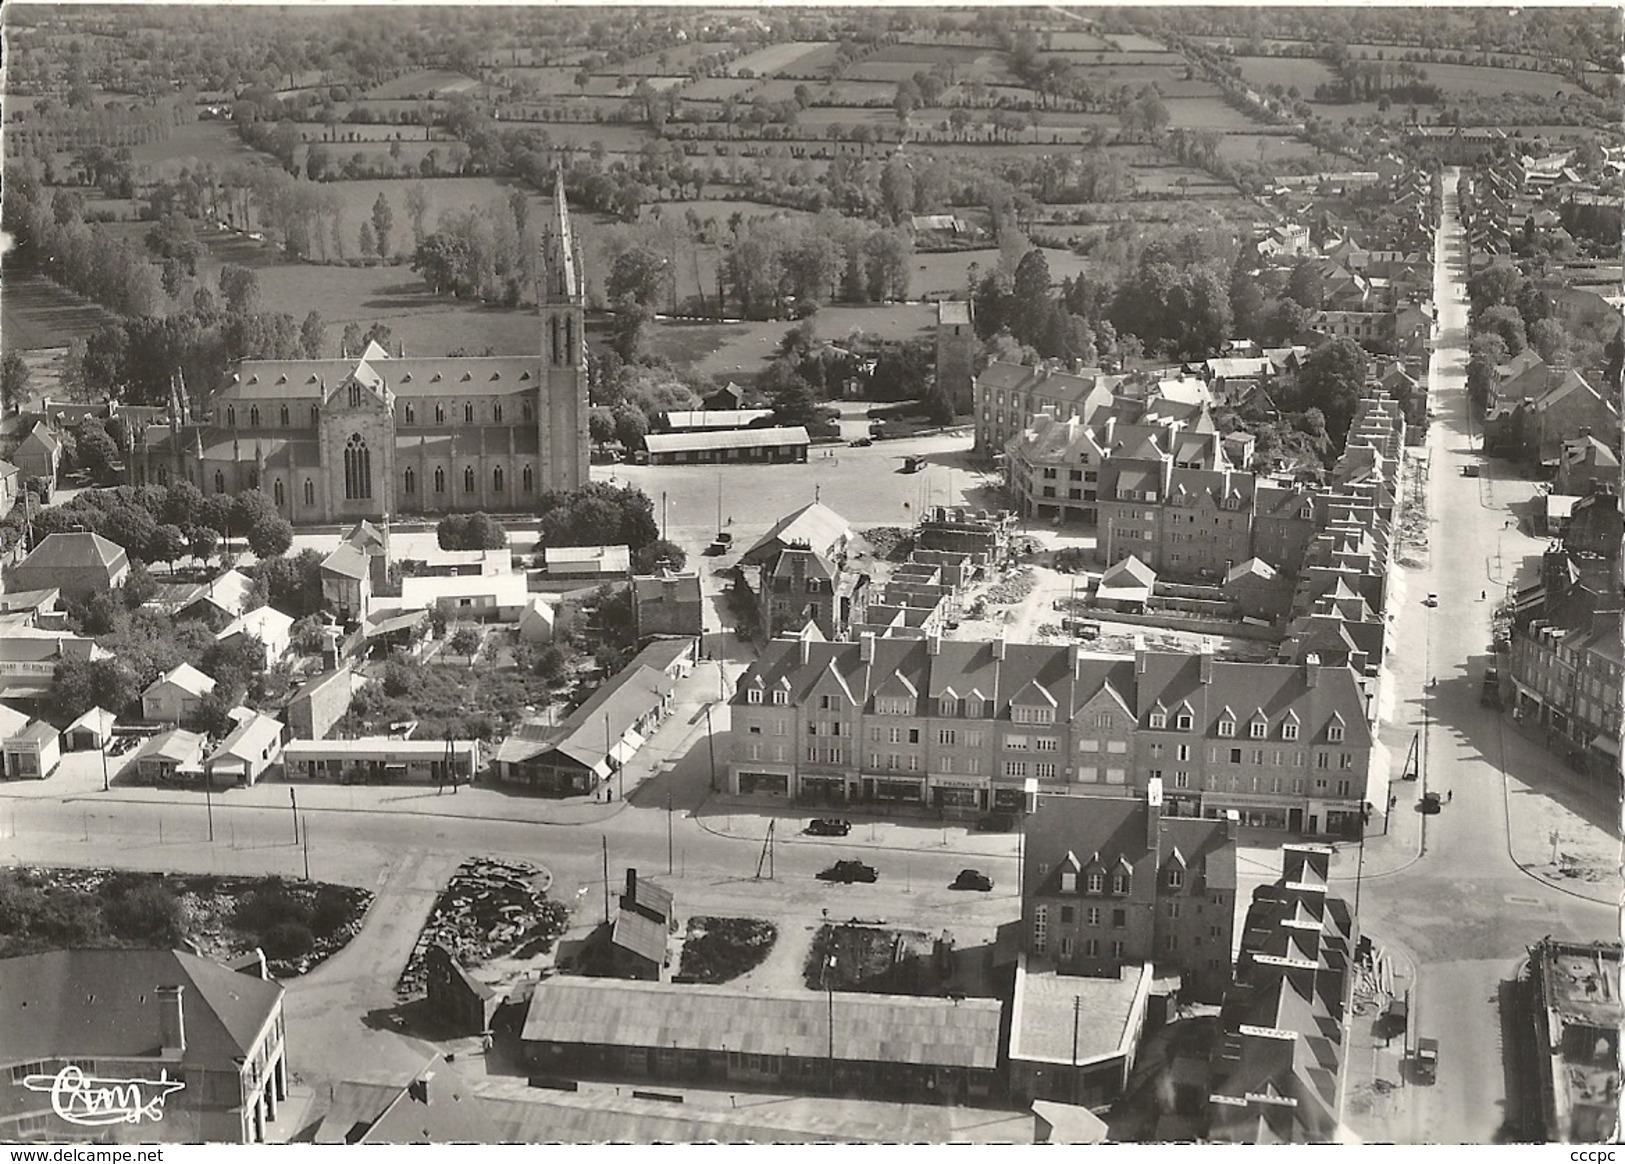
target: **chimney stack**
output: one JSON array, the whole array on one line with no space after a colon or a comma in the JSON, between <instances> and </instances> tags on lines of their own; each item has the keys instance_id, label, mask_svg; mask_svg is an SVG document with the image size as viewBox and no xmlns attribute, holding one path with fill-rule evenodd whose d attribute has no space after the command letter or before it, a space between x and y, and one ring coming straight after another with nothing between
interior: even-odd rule
<instances>
[{"instance_id":1,"label":"chimney stack","mask_svg":"<svg viewBox=\"0 0 1625 1164\"><path fill-rule=\"evenodd\" d=\"M800 662L803 667L807 666L810 662L810 652L811 640L803 633L799 638Z\"/></svg>"},{"instance_id":2,"label":"chimney stack","mask_svg":"<svg viewBox=\"0 0 1625 1164\"><path fill-rule=\"evenodd\" d=\"M633 867L628 867L626 871L626 883L625 896L635 902L636 898L637 884L637 870Z\"/></svg>"},{"instance_id":3,"label":"chimney stack","mask_svg":"<svg viewBox=\"0 0 1625 1164\"><path fill-rule=\"evenodd\" d=\"M162 1053L165 1057L179 1056L185 1052L186 1045L182 997L185 987L177 984L157 987L156 994L159 1012L160 1038Z\"/></svg>"},{"instance_id":4,"label":"chimney stack","mask_svg":"<svg viewBox=\"0 0 1625 1164\"><path fill-rule=\"evenodd\" d=\"M412 1080L408 1087L408 1094L411 1099L426 1106L430 1104L430 1085L434 1077L434 1071L425 1071L422 1075Z\"/></svg>"},{"instance_id":5,"label":"chimney stack","mask_svg":"<svg viewBox=\"0 0 1625 1164\"><path fill-rule=\"evenodd\" d=\"M1160 834L1160 824L1163 808L1163 785L1160 777L1150 777L1147 782L1146 796L1147 810L1146 848L1160 858L1159 842Z\"/></svg>"},{"instance_id":6,"label":"chimney stack","mask_svg":"<svg viewBox=\"0 0 1625 1164\"><path fill-rule=\"evenodd\" d=\"M1199 655L1199 680L1203 685L1212 684L1214 675L1215 649L1212 637L1204 636L1201 641Z\"/></svg>"},{"instance_id":7,"label":"chimney stack","mask_svg":"<svg viewBox=\"0 0 1625 1164\"><path fill-rule=\"evenodd\" d=\"M874 663L875 641L875 634L871 632L864 632L860 639L860 661L865 664L870 664Z\"/></svg>"},{"instance_id":8,"label":"chimney stack","mask_svg":"<svg viewBox=\"0 0 1625 1164\"><path fill-rule=\"evenodd\" d=\"M1002 631L996 638L991 641L990 646L993 659L1001 661L1005 658L1005 641Z\"/></svg>"},{"instance_id":9,"label":"chimney stack","mask_svg":"<svg viewBox=\"0 0 1625 1164\"><path fill-rule=\"evenodd\" d=\"M1312 652L1307 654L1304 659L1304 677L1305 687L1309 689L1315 688L1318 684L1321 659L1318 654Z\"/></svg>"},{"instance_id":10,"label":"chimney stack","mask_svg":"<svg viewBox=\"0 0 1625 1164\"><path fill-rule=\"evenodd\" d=\"M1134 639L1135 669L1136 675L1144 675L1147 670L1149 654L1146 637L1142 634L1135 634Z\"/></svg>"}]
</instances>

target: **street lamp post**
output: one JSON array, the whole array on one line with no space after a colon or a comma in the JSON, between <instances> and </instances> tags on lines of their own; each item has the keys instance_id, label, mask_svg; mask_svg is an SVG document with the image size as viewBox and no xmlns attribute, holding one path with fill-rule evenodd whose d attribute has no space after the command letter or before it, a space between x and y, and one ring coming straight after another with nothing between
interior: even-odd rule
<instances>
[{"instance_id":1,"label":"street lamp post","mask_svg":"<svg viewBox=\"0 0 1625 1164\"><path fill-rule=\"evenodd\" d=\"M290 786L290 800L293 822L293 839L296 846L299 842L300 831L299 824L299 817L295 790Z\"/></svg>"},{"instance_id":2,"label":"street lamp post","mask_svg":"<svg viewBox=\"0 0 1625 1164\"><path fill-rule=\"evenodd\" d=\"M827 1027L828 1033L827 1064L829 1091L832 1096L835 1092L834 1039L833 989L833 983L829 972L836 966L836 957L832 954L826 958L824 973L827 1001Z\"/></svg>"},{"instance_id":3,"label":"street lamp post","mask_svg":"<svg viewBox=\"0 0 1625 1164\"><path fill-rule=\"evenodd\" d=\"M212 771L205 773L205 788L208 825L208 839L211 843L215 840L212 810ZM104 755L104 766L105 764L105 753Z\"/></svg>"}]
</instances>

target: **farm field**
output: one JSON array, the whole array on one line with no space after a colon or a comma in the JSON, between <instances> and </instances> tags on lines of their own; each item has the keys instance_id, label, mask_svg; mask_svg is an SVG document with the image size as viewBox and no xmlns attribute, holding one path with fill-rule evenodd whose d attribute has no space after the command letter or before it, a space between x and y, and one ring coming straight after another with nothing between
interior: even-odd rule
<instances>
[{"instance_id":1,"label":"farm field","mask_svg":"<svg viewBox=\"0 0 1625 1164\"><path fill-rule=\"evenodd\" d=\"M753 79L733 77L716 77L714 78L702 78L683 90L682 95L685 100L706 101L719 101L738 96L755 83Z\"/></svg>"},{"instance_id":2,"label":"farm field","mask_svg":"<svg viewBox=\"0 0 1625 1164\"><path fill-rule=\"evenodd\" d=\"M579 70L573 68L556 66L504 66L500 68L500 74L516 84L532 87L541 95L554 95L573 94L579 92L574 80Z\"/></svg>"},{"instance_id":3,"label":"farm field","mask_svg":"<svg viewBox=\"0 0 1625 1164\"><path fill-rule=\"evenodd\" d=\"M1114 47L1110 42L1095 34L1078 31L1062 31L1050 34L1050 45L1053 50L1062 51L1111 51Z\"/></svg>"},{"instance_id":4,"label":"farm field","mask_svg":"<svg viewBox=\"0 0 1625 1164\"><path fill-rule=\"evenodd\" d=\"M759 374L770 360L785 332L796 324L785 321L727 324L663 321L650 332L649 351L669 359L699 379L737 377ZM874 307L825 306L816 315L818 336L837 341L855 330L889 340L906 340L920 337L934 330L936 313L931 304L903 304Z\"/></svg>"},{"instance_id":5,"label":"farm field","mask_svg":"<svg viewBox=\"0 0 1625 1164\"><path fill-rule=\"evenodd\" d=\"M0 330L7 350L49 349L63 347L71 340L86 337L103 324L112 320L112 315L97 305L83 300L39 277L7 271L3 274L4 292L0 297Z\"/></svg>"},{"instance_id":6,"label":"farm field","mask_svg":"<svg viewBox=\"0 0 1625 1164\"><path fill-rule=\"evenodd\" d=\"M454 93L466 93L482 87L480 82L463 74L441 70L423 70L405 75L368 90L366 94L367 98L398 99L422 96L448 96Z\"/></svg>"},{"instance_id":7,"label":"farm field","mask_svg":"<svg viewBox=\"0 0 1625 1164\"><path fill-rule=\"evenodd\" d=\"M1557 74L1513 69L1447 64L1425 63L1423 67L1430 82L1438 85L1447 98L1469 93L1522 95L1552 98L1558 91L1573 89L1573 82Z\"/></svg>"},{"instance_id":8,"label":"farm field","mask_svg":"<svg viewBox=\"0 0 1625 1164\"><path fill-rule=\"evenodd\" d=\"M1305 99L1309 99L1317 85L1330 82L1333 78L1331 70L1320 60L1307 58L1259 56L1241 56L1233 59L1241 69L1243 78L1253 87L1261 91L1269 84L1278 83L1284 88L1297 87Z\"/></svg>"},{"instance_id":9,"label":"farm field","mask_svg":"<svg viewBox=\"0 0 1625 1164\"><path fill-rule=\"evenodd\" d=\"M701 59L725 51L732 47L728 42L717 41L675 44L658 52L648 53L617 66L620 71L635 75L662 75L682 72Z\"/></svg>"},{"instance_id":10,"label":"farm field","mask_svg":"<svg viewBox=\"0 0 1625 1164\"><path fill-rule=\"evenodd\" d=\"M748 72L758 77L784 73L806 74L817 68L824 68L833 61L835 45L829 42L800 41L774 45L744 55L730 63L729 72L739 77ZM820 59L816 63L807 59L829 57L828 63Z\"/></svg>"},{"instance_id":11,"label":"farm field","mask_svg":"<svg viewBox=\"0 0 1625 1164\"><path fill-rule=\"evenodd\" d=\"M1192 129L1245 130L1257 128L1259 124L1240 111L1231 107L1217 96L1205 98L1187 98L1165 102L1169 114L1171 127Z\"/></svg>"},{"instance_id":12,"label":"farm field","mask_svg":"<svg viewBox=\"0 0 1625 1164\"><path fill-rule=\"evenodd\" d=\"M1107 39L1114 43L1121 52L1167 52L1167 46L1151 38L1136 34L1112 34Z\"/></svg>"},{"instance_id":13,"label":"farm field","mask_svg":"<svg viewBox=\"0 0 1625 1164\"><path fill-rule=\"evenodd\" d=\"M1218 143L1218 154L1227 161L1238 162L1275 161L1315 160L1318 151L1301 139L1291 135L1230 133L1223 136Z\"/></svg>"},{"instance_id":14,"label":"farm field","mask_svg":"<svg viewBox=\"0 0 1625 1164\"><path fill-rule=\"evenodd\" d=\"M212 119L188 123L176 127L167 141L141 144L130 147L132 159L138 167L145 167L154 179L171 178L178 175L181 169L191 169L206 164L220 168L245 164L268 164L268 158L240 142L230 123Z\"/></svg>"}]
</instances>

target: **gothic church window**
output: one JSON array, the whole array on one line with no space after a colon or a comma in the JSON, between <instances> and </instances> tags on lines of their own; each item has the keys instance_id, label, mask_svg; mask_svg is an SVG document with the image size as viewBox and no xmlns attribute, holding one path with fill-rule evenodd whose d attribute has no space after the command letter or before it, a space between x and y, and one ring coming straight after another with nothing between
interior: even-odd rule
<instances>
[{"instance_id":1,"label":"gothic church window","mask_svg":"<svg viewBox=\"0 0 1625 1164\"><path fill-rule=\"evenodd\" d=\"M347 500L369 500L372 496L370 477L370 452L364 438L358 433L353 433L346 444L344 452L345 494Z\"/></svg>"},{"instance_id":2,"label":"gothic church window","mask_svg":"<svg viewBox=\"0 0 1625 1164\"><path fill-rule=\"evenodd\" d=\"M472 466L465 467L464 480L465 492L471 493L474 492L476 485L476 476L475 471Z\"/></svg>"}]
</instances>

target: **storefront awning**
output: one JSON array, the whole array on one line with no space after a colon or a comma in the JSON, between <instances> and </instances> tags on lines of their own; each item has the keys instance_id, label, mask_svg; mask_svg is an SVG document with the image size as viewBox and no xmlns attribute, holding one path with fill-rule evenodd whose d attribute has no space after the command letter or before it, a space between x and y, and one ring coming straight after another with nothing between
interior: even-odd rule
<instances>
[{"instance_id":1,"label":"storefront awning","mask_svg":"<svg viewBox=\"0 0 1625 1164\"><path fill-rule=\"evenodd\" d=\"M948 777L932 776L931 781L933 788L942 788L976 790L983 790L990 787L990 779L986 777Z\"/></svg>"},{"instance_id":2,"label":"storefront awning","mask_svg":"<svg viewBox=\"0 0 1625 1164\"><path fill-rule=\"evenodd\" d=\"M1619 756L1619 743L1617 739L1603 734L1596 734L1589 743L1592 748L1614 757Z\"/></svg>"}]
</instances>

